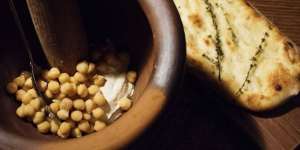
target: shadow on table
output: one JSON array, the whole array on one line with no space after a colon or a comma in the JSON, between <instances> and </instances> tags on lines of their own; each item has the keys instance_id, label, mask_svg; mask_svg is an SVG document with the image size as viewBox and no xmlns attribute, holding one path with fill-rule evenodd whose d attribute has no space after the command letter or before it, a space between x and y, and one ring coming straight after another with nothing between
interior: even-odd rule
<instances>
[{"instance_id":1,"label":"shadow on table","mask_svg":"<svg viewBox=\"0 0 300 150\"><path fill-rule=\"evenodd\" d=\"M205 81L201 81L190 75L187 75L184 80L183 86L179 88L177 94L173 95L165 109L161 115L153 125L141 136L134 142L128 146L128 150L139 150L143 149L152 150L163 150L168 149L187 150L210 149L230 150L237 149L264 149L258 146L258 144L253 141L250 136L243 131L234 121L230 119L224 111L225 108L234 109L230 111L238 113L240 112L233 106L229 104L216 102L225 100L221 99L211 86L205 86L210 84ZM252 131L256 131L256 126L249 117L244 117L242 112L240 117L243 121L247 126L253 128ZM252 133L257 139L261 137L258 132Z\"/></svg>"}]
</instances>

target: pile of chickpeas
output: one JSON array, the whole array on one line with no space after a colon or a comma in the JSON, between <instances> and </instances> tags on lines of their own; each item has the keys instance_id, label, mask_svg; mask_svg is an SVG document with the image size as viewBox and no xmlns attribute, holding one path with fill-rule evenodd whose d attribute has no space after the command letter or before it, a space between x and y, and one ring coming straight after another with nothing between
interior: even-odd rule
<instances>
[{"instance_id":1,"label":"pile of chickpeas","mask_svg":"<svg viewBox=\"0 0 300 150\"><path fill-rule=\"evenodd\" d=\"M119 57L113 54L109 54L101 63L96 64L91 62L83 61L77 64L76 68L77 72L72 76L67 73L62 73L59 69L54 67L49 70L45 70L38 81L39 87L47 98L51 100L51 104L47 106L52 113L56 115L56 119L50 118L45 109L45 105L37 93L33 86L33 82L30 73L25 71L23 72L11 82L7 83L7 91L11 94L15 94L16 100L20 102L20 106L17 108L16 113L18 117L28 120L34 124L39 132L44 134L51 133L57 135L62 138L75 137L77 138L90 133L104 129L107 125L107 118L106 114L108 110L108 103L99 89L105 85L106 80L103 74L110 73L117 73L124 70L122 65L127 63L122 61L122 57ZM122 111L126 111L131 108L132 102L130 97L122 97L117 103ZM128 82L133 83L135 82L137 75L135 71L128 71L126 77Z\"/></svg>"}]
</instances>

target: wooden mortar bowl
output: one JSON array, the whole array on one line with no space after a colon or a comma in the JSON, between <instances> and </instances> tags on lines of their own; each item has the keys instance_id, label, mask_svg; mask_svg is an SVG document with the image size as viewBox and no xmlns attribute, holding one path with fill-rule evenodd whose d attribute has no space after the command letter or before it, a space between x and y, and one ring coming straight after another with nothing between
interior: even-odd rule
<instances>
[{"instance_id":1,"label":"wooden mortar bowl","mask_svg":"<svg viewBox=\"0 0 300 150\"><path fill-rule=\"evenodd\" d=\"M183 30L181 22L175 6L171 0L140 0L132 2L115 1L120 5L113 4L114 2L108 1L114 7L122 7L125 12L114 12L113 16L121 15L120 17L123 22L119 21L118 18L113 19L106 17L108 13L104 15L100 13L95 14L96 18L90 20L102 20L95 25L99 25L98 29L104 28L102 31L116 40L125 41L130 50L132 62L139 71L139 77L137 81L133 107L119 119L103 130L77 139L71 139L63 140L51 135L41 135L31 124L20 119L15 115L15 111L18 104L13 97L6 93L5 89L6 83L14 78L21 71L28 68L28 60L15 27L9 24L5 30L14 31L9 33L11 42L1 42L0 68L3 70L0 76L1 89L0 92L0 149L41 150L91 150L114 149L122 148L128 144L144 131L158 115L163 108L178 82L183 72L185 53L185 42ZM89 37L94 33L101 34L100 30L96 30L90 29ZM124 22L124 17L129 20ZM108 22L103 23L104 20Z\"/></svg>"}]
</instances>

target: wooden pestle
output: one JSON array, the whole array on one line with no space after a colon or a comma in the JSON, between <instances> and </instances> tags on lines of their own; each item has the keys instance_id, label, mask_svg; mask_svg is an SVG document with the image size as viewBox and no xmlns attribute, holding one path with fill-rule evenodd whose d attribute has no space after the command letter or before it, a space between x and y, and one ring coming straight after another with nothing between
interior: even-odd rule
<instances>
[{"instance_id":1,"label":"wooden pestle","mask_svg":"<svg viewBox=\"0 0 300 150\"><path fill-rule=\"evenodd\" d=\"M67 72L71 74L75 73L75 66L78 61L86 56L87 52L87 40L86 35L84 31L79 12L79 8L77 2L73 0L26 0L29 11L37 34L42 47L45 54L50 65L54 67L57 67L64 72Z\"/></svg>"}]
</instances>

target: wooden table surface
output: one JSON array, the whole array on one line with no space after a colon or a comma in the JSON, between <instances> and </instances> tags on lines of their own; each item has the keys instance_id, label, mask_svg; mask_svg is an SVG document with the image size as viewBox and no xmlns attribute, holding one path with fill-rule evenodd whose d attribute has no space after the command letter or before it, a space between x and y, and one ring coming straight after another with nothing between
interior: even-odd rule
<instances>
[{"instance_id":1,"label":"wooden table surface","mask_svg":"<svg viewBox=\"0 0 300 150\"><path fill-rule=\"evenodd\" d=\"M207 149L282 149L294 149L300 142L300 108L291 108L284 112L274 116L260 117L250 114L225 102L224 98L215 91L213 86L202 86L210 84L205 81L201 81L195 78L191 75L187 74L183 81L183 86L178 89L178 94L174 95L167 107L158 120L135 142L128 147L128 149L184 149L188 150ZM300 0L248 0L253 4L288 36L297 44L300 45Z\"/></svg>"}]
</instances>

